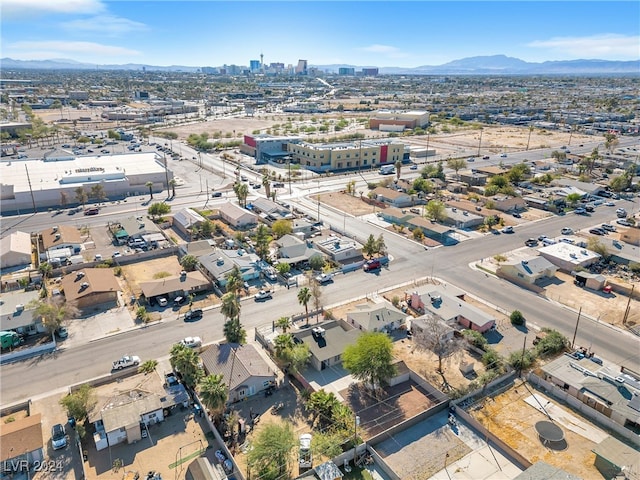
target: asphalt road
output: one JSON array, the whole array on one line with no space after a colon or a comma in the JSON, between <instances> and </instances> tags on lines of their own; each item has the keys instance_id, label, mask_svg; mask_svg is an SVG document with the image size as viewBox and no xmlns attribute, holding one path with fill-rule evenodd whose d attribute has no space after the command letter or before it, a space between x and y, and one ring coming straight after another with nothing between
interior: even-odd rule
<instances>
[{"instance_id":1,"label":"asphalt road","mask_svg":"<svg viewBox=\"0 0 640 480\"><path fill-rule=\"evenodd\" d=\"M358 271L336 277L334 282L323 287L323 305L338 303L415 279L430 276L438 277L507 310L519 309L531 321L542 327L554 327L572 339L578 315L508 283L468 268L471 262L522 246L525 239L543 234L556 237L564 225L577 230L615 219L614 208L601 206L590 216L567 215L554 217L516 227L514 234L490 236L464 241L457 245L425 251L421 245L389 232L384 233L385 242L393 258L390 266L375 274ZM185 336L199 335L208 343L222 338L222 317L215 308L197 322L185 323L180 319L166 319L162 323L144 328L2 367L1 403L6 404L54 390L107 373L113 360L126 353L138 354L143 360L167 356L171 345ZM146 197L138 197L119 204L110 203L96 216L91 216L42 213L2 218L2 233L12 230L37 231L58 224L103 225L133 212L144 212ZM597 332L595 320L582 316L577 334L576 345L591 345L594 352L620 364L631 365L640 363L640 340L632 334L603 326ZM305 310L296 302L297 288L288 289L280 287L272 300L264 302L243 301L241 319L249 335L253 337L253 327L270 322L282 316L300 313ZM349 235L365 240L370 233L377 237L383 231L378 227L361 219L346 215L321 205L321 219L340 231L345 226ZM208 201L208 192L199 192L194 181L194 165L189 162L176 162L177 168L184 170L180 175L192 185L170 202L174 211L180 206ZM317 189L344 184L344 180L328 179L326 185L316 180L297 186L290 198L297 208L315 218L318 205L301 196ZM638 208L633 202L619 201L629 212ZM220 159L211 159L211 169L219 167Z\"/></svg>"}]
</instances>

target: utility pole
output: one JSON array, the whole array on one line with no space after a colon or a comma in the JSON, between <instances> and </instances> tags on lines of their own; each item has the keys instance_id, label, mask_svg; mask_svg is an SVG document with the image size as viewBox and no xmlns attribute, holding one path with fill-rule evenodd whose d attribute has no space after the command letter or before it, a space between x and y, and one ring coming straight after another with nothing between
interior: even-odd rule
<instances>
[{"instance_id":1,"label":"utility pole","mask_svg":"<svg viewBox=\"0 0 640 480\"><path fill-rule=\"evenodd\" d=\"M572 350L574 347L575 341L578 329L579 321L580 321L581 311L582 307L580 307L578 315L574 333L571 345Z\"/></svg>"},{"instance_id":2,"label":"utility pole","mask_svg":"<svg viewBox=\"0 0 640 480\"><path fill-rule=\"evenodd\" d=\"M357 415L355 415L354 420L354 467L356 467L357 451L357 428L360 422L360 417Z\"/></svg>"},{"instance_id":3,"label":"utility pole","mask_svg":"<svg viewBox=\"0 0 640 480\"><path fill-rule=\"evenodd\" d=\"M635 284L632 284L632 288L628 298L628 300L627 304L623 318L623 326L625 326L630 312L630 302L634 292L635 286Z\"/></svg>"},{"instance_id":4,"label":"utility pole","mask_svg":"<svg viewBox=\"0 0 640 480\"><path fill-rule=\"evenodd\" d=\"M33 192L29 174L28 169L26 164L25 163L25 168L28 182L29 186L30 193L32 201L33 208L35 213L37 212L36 203L35 205L35 200Z\"/></svg>"}]
</instances>

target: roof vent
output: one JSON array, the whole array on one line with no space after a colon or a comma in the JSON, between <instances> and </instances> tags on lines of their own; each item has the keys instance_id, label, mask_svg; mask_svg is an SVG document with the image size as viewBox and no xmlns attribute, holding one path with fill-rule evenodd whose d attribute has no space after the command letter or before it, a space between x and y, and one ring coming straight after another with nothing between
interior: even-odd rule
<instances>
[{"instance_id":1,"label":"roof vent","mask_svg":"<svg viewBox=\"0 0 640 480\"><path fill-rule=\"evenodd\" d=\"M17 304L16 307L16 312L20 312L24 310L25 307L24 304Z\"/></svg>"},{"instance_id":2,"label":"roof vent","mask_svg":"<svg viewBox=\"0 0 640 480\"><path fill-rule=\"evenodd\" d=\"M53 226L52 228L52 232L54 233L57 232L59 227L57 226Z\"/></svg>"},{"instance_id":3,"label":"roof vent","mask_svg":"<svg viewBox=\"0 0 640 480\"><path fill-rule=\"evenodd\" d=\"M55 240L59 240L61 237L60 233L56 233L55 236Z\"/></svg>"},{"instance_id":4,"label":"roof vent","mask_svg":"<svg viewBox=\"0 0 640 480\"><path fill-rule=\"evenodd\" d=\"M528 261L526 260L522 260L522 265L528 265Z\"/></svg>"}]
</instances>

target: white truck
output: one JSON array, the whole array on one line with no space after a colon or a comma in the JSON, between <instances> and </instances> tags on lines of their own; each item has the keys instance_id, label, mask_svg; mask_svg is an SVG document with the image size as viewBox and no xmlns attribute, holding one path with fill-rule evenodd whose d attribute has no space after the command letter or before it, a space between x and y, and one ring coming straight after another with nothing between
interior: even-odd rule
<instances>
[{"instance_id":1,"label":"white truck","mask_svg":"<svg viewBox=\"0 0 640 480\"><path fill-rule=\"evenodd\" d=\"M140 357L133 355L126 355L121 358L113 362L112 366L112 370L121 370L128 367L134 366L138 366L140 363Z\"/></svg>"},{"instance_id":2,"label":"white truck","mask_svg":"<svg viewBox=\"0 0 640 480\"><path fill-rule=\"evenodd\" d=\"M394 174L396 173L394 165L382 165L379 170L379 174L383 175L387 175Z\"/></svg>"},{"instance_id":3,"label":"white truck","mask_svg":"<svg viewBox=\"0 0 640 480\"><path fill-rule=\"evenodd\" d=\"M270 299L272 298L272 294L271 290L260 290L255 296L255 301L262 300Z\"/></svg>"}]
</instances>

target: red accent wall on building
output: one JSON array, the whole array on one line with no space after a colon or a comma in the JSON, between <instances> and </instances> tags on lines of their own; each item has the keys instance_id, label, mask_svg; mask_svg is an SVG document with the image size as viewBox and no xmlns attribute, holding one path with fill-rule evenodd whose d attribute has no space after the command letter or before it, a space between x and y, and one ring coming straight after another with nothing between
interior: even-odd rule
<instances>
[{"instance_id":1,"label":"red accent wall on building","mask_svg":"<svg viewBox=\"0 0 640 480\"><path fill-rule=\"evenodd\" d=\"M380 163L384 163L387 162L388 149L388 145L383 145L381 146L380 147Z\"/></svg>"},{"instance_id":2,"label":"red accent wall on building","mask_svg":"<svg viewBox=\"0 0 640 480\"><path fill-rule=\"evenodd\" d=\"M244 142L245 144L255 148L256 147L256 143L255 138L249 135L244 135Z\"/></svg>"}]
</instances>

